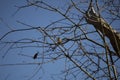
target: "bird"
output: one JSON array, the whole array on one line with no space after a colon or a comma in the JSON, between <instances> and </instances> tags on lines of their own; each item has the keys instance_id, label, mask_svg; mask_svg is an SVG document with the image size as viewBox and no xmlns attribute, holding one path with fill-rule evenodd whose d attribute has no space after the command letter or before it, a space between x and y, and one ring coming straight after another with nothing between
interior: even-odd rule
<instances>
[{"instance_id":1,"label":"bird","mask_svg":"<svg viewBox=\"0 0 120 80\"><path fill-rule=\"evenodd\" d=\"M33 59L36 59L38 55L38 52L34 54Z\"/></svg>"},{"instance_id":2,"label":"bird","mask_svg":"<svg viewBox=\"0 0 120 80\"><path fill-rule=\"evenodd\" d=\"M57 45L58 45L62 44L62 40L59 36L57 39Z\"/></svg>"}]
</instances>

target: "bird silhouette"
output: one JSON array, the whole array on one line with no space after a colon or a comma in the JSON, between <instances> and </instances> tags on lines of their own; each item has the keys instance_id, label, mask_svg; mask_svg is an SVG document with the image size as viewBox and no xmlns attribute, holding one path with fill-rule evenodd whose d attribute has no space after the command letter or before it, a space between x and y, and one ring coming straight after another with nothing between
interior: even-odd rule
<instances>
[{"instance_id":1,"label":"bird silhouette","mask_svg":"<svg viewBox=\"0 0 120 80\"><path fill-rule=\"evenodd\" d=\"M38 55L38 52L34 54L33 59L36 59Z\"/></svg>"}]
</instances>

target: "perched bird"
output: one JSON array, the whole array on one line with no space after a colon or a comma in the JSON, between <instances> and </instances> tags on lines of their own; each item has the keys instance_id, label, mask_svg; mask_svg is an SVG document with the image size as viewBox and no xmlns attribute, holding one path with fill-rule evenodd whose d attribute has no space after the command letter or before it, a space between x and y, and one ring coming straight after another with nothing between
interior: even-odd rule
<instances>
[{"instance_id":1,"label":"perched bird","mask_svg":"<svg viewBox=\"0 0 120 80\"><path fill-rule=\"evenodd\" d=\"M59 37L57 37L56 40L55 45L52 46L52 50L54 50L60 45L62 46L63 45L62 41L63 40ZM61 45L61 44L62 44L62 45Z\"/></svg>"},{"instance_id":2,"label":"perched bird","mask_svg":"<svg viewBox=\"0 0 120 80\"><path fill-rule=\"evenodd\" d=\"M36 59L38 55L38 52L34 54L33 59Z\"/></svg>"},{"instance_id":3,"label":"perched bird","mask_svg":"<svg viewBox=\"0 0 120 80\"><path fill-rule=\"evenodd\" d=\"M62 38L61 40L59 36L57 39L57 43L58 45L62 44Z\"/></svg>"}]
</instances>

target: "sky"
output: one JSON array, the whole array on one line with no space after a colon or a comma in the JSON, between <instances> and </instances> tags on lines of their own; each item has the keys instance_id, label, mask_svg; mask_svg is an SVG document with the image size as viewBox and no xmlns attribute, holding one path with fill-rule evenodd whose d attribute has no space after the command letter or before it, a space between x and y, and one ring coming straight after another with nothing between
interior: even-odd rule
<instances>
[{"instance_id":1,"label":"sky","mask_svg":"<svg viewBox=\"0 0 120 80\"><path fill-rule=\"evenodd\" d=\"M7 32L11 30L18 29L27 28L27 27L20 24L16 21L26 22L24 23L34 26L45 26L58 19L62 16L58 15L57 15L51 12L49 12L45 10L41 10L37 8L33 7L22 9L16 13L17 9L16 5L17 6L20 6L26 4L26 0L0 0L0 37L3 35ZM41 80L40 77L42 77L42 80L49 80L51 79L51 75L48 74L54 74L60 72L60 71L64 66L60 64L63 64L63 61L61 60L54 63L56 63L56 65L55 65L52 63L47 64L44 66L43 66L42 70L39 70L41 66L42 65L34 65L36 64L30 65L16 65L0 66L0 80ZM5 58L3 60L2 56L4 56L7 51L6 50L13 44L7 45L3 48L5 49L1 48L5 45L1 45L0 58L0 64L13 64L28 63L32 63L39 62L39 60L34 60L32 57L39 49L34 48L22 50L20 51L28 56L22 56L19 51L20 50L9 50L9 54L6 54ZM34 31L28 31L26 32L22 31L24 32L19 32L14 35L14 33L12 33L5 38L4 37L3 41L7 40L11 41L18 40L21 38L23 38L30 37L34 39L38 39L40 35L40 34ZM58 4L58 2L57 1L52 3L49 0L49 3L54 4ZM38 74L37 73L36 75L37 71L39 71Z\"/></svg>"},{"instance_id":2,"label":"sky","mask_svg":"<svg viewBox=\"0 0 120 80\"><path fill-rule=\"evenodd\" d=\"M38 59L34 60L32 57L35 53L39 51L40 53L41 54L42 54L42 50L38 48L32 48L34 47L29 48L15 49L9 50L9 47L13 46L17 46L13 44L7 44L5 45L0 43L0 76L0 80L53 80L54 79L50 76L56 74L58 74L54 76L55 80L57 80L56 76L57 77L61 77L63 75L59 75L61 72L65 67L65 59L59 60L58 61L43 65L43 66L34 64L30 64L28 63L33 63L40 62L40 59ZM18 21L23 22L30 25L37 27L39 26L42 27L46 26L52 22L63 18L62 16L56 13L51 12L46 10L35 7L29 7L22 9L17 12L16 12L18 8L17 7L17 6L21 6L26 4L26 0L0 0L0 37L9 31L16 29L21 29L28 28L28 27L19 23L18 22ZM41 34L35 30L30 30L32 31L25 31L14 33L14 32L6 36L3 40L3 41L7 41L7 40L11 41L15 41L20 39L23 38L28 38L35 39L39 40L41 38ZM52 5L59 7L59 5L62 6L68 5L65 3L69 0L43 0ZM114 24L117 26L113 28L118 28L119 24L119 21L117 25L116 23L111 24L114 26ZM12 65L1 66L3 64L10 64ZM25 63L25 65L20 65L21 63ZM91 38L95 37L96 36L91 36ZM61 8L64 9L64 8L65 7ZM8 54L7 52L8 49ZM2 57L5 56L4 58ZM78 0L74 0L76 1ZM84 6L83 4L82 6ZM92 27L91 29L93 29ZM42 76L42 79L41 78Z\"/></svg>"}]
</instances>

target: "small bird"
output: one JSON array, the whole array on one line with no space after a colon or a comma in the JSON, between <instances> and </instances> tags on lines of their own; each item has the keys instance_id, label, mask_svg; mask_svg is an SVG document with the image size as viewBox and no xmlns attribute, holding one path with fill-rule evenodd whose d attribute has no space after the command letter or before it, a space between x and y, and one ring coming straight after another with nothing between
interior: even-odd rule
<instances>
[{"instance_id":1,"label":"small bird","mask_svg":"<svg viewBox=\"0 0 120 80\"><path fill-rule=\"evenodd\" d=\"M52 50L54 50L60 45L63 46L62 40L59 36L57 39L56 37L56 41L54 46L53 44ZM62 45L61 45L61 44L62 44Z\"/></svg>"},{"instance_id":2,"label":"small bird","mask_svg":"<svg viewBox=\"0 0 120 80\"><path fill-rule=\"evenodd\" d=\"M62 44L62 38L61 40L59 36L57 39L57 43L58 45Z\"/></svg>"},{"instance_id":3,"label":"small bird","mask_svg":"<svg viewBox=\"0 0 120 80\"><path fill-rule=\"evenodd\" d=\"M38 55L38 52L34 54L33 59L36 59Z\"/></svg>"}]
</instances>

